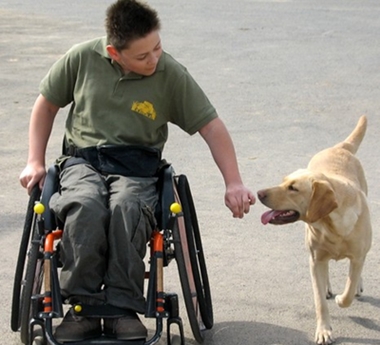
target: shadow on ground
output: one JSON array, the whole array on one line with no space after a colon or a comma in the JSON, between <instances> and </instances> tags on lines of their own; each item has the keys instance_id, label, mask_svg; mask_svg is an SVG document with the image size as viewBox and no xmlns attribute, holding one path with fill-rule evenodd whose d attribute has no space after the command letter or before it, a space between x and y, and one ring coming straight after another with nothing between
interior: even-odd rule
<instances>
[{"instance_id":1,"label":"shadow on ground","mask_svg":"<svg viewBox=\"0 0 380 345\"><path fill-rule=\"evenodd\" d=\"M304 333L293 329L267 323L253 322L229 322L225 323L216 324L212 330L206 335L205 344L216 344L220 345L224 344L245 345L295 345L295 339L297 339L297 344L313 344Z\"/></svg>"}]
</instances>

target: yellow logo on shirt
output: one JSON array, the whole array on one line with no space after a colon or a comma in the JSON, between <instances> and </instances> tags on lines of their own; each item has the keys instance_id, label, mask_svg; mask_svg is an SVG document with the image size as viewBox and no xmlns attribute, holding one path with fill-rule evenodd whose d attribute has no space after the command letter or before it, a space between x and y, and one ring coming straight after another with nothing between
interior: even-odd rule
<instances>
[{"instance_id":1,"label":"yellow logo on shirt","mask_svg":"<svg viewBox=\"0 0 380 345\"><path fill-rule=\"evenodd\" d=\"M140 102L134 101L136 102L133 102L131 110L140 114L150 119L155 120L156 116L156 112L152 104L149 102L148 101Z\"/></svg>"}]
</instances>

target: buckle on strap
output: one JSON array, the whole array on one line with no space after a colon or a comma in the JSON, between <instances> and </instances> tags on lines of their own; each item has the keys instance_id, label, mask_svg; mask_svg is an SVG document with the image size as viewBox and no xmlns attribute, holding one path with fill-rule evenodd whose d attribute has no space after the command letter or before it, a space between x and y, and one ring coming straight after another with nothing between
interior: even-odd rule
<instances>
[{"instance_id":1,"label":"buckle on strap","mask_svg":"<svg viewBox=\"0 0 380 345\"><path fill-rule=\"evenodd\" d=\"M74 146L71 145L66 148L66 154L70 156L76 157L78 154L78 149Z\"/></svg>"}]
</instances>

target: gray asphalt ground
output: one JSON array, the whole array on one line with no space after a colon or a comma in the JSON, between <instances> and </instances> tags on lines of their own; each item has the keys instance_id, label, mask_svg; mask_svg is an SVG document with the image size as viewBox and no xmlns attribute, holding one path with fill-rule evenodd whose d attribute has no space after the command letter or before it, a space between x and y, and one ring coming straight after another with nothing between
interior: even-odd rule
<instances>
[{"instance_id":1,"label":"gray asphalt ground","mask_svg":"<svg viewBox=\"0 0 380 345\"><path fill-rule=\"evenodd\" d=\"M341 309L331 300L329 304L336 344L355 345L380 345L380 246L379 242L380 190L379 128L380 124L380 2L367 0L308 1L202 0L185 1L151 0L151 4L159 11L163 24L162 37L164 48L187 67L207 93L230 130L235 143L242 175L246 184L254 191L276 184L288 173L305 166L313 154L344 139L352 130L361 114L367 114L369 122L367 134L358 154L367 174L374 235L373 244L364 269L364 295L348 309ZM215 327L206 334L205 345L293 345L314 343L315 318L308 264L308 253L304 245L304 227L301 222L280 227L260 224L260 216L266 209L258 202L243 220L233 219L223 201L224 187L223 182L206 146L198 135L191 137L171 127L171 137L166 149L166 158L174 164L176 172L187 174L191 184L203 237L214 304ZM20 344L19 334L11 332L9 324L14 269L28 196L19 184L18 177L26 162L28 121L31 109L38 92L39 82L53 62L75 43L103 34L104 11L111 1L0 0L0 200L2 204L0 216L0 302L0 344ZM48 163L59 154L66 109L58 117L49 146ZM349 262L331 262L331 277L334 293L342 292ZM180 292L175 264L168 268L166 285L168 290ZM188 344L195 344L182 307Z\"/></svg>"}]
</instances>

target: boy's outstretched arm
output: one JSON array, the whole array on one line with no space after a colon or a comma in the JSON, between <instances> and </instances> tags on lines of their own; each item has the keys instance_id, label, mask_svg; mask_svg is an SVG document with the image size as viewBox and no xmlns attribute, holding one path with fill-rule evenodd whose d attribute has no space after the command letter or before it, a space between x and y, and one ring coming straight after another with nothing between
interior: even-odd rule
<instances>
[{"instance_id":1,"label":"boy's outstretched arm","mask_svg":"<svg viewBox=\"0 0 380 345\"><path fill-rule=\"evenodd\" d=\"M39 95L33 107L30 120L29 131L29 151L27 163L19 178L22 186L27 189L30 195L32 189L35 184L39 183L40 188L42 188L46 174L45 161L45 156L47 144L50 136L55 117L59 109L59 107L51 103L44 96Z\"/></svg>"},{"instance_id":2,"label":"boy's outstretched arm","mask_svg":"<svg viewBox=\"0 0 380 345\"><path fill-rule=\"evenodd\" d=\"M233 143L228 131L224 124L220 118L216 118L199 130L199 132L208 145L215 161L224 179L226 187L225 200L226 205L231 211L234 218L242 218L244 214L249 212L250 206L256 202L254 194L249 189L244 186L239 172L236 155Z\"/></svg>"}]
</instances>

